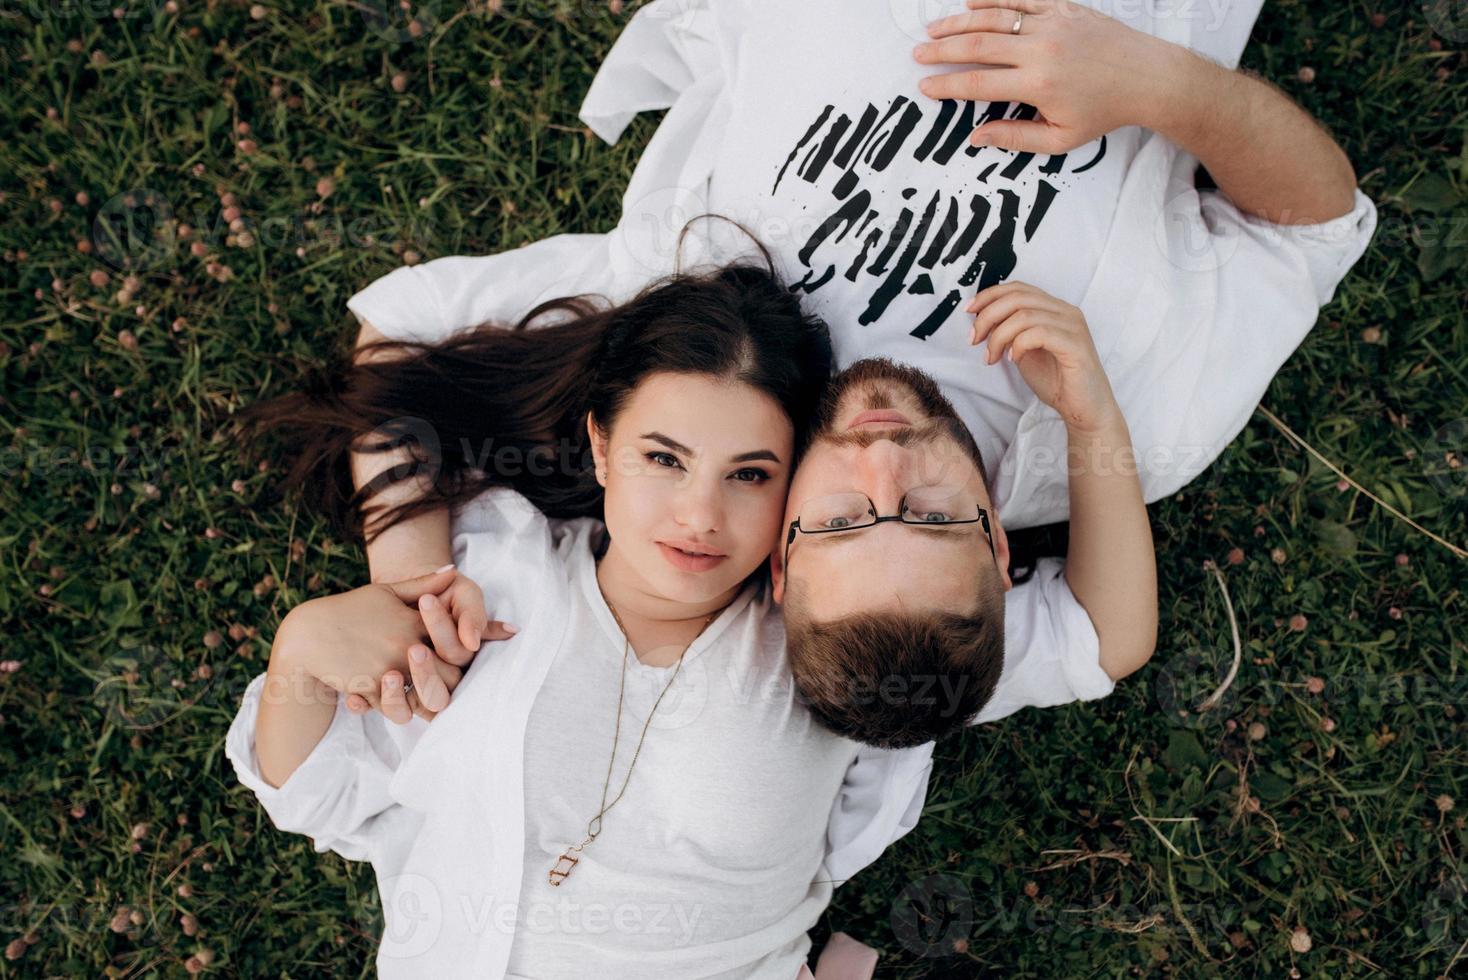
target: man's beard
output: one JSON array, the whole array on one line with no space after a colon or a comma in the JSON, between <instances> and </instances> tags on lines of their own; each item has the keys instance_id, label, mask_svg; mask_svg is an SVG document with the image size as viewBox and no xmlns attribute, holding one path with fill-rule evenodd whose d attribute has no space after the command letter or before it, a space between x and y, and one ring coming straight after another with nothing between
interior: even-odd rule
<instances>
[{"instance_id":1,"label":"man's beard","mask_svg":"<svg viewBox=\"0 0 1468 980\"><path fill-rule=\"evenodd\" d=\"M884 390L892 382L901 384L916 396L925 414L932 419L958 419L956 410L931 377L918 369L883 358L866 358L853 363L830 379L817 412L814 432L817 437L828 433L836 421L835 416L842 397L852 390L863 394L863 409L888 409L896 407Z\"/></svg>"},{"instance_id":2,"label":"man's beard","mask_svg":"<svg viewBox=\"0 0 1468 980\"><path fill-rule=\"evenodd\" d=\"M853 363L830 379L817 411L813 442L832 436L838 409L844 395L855 391L862 398L862 409L891 409L896 407L884 389L895 383L904 387L915 395L922 410L930 421L944 423L944 427L972 459L987 486L988 477L980 451L967 427L959 417L952 403L944 396L935 380L919 369L884 358L864 358Z\"/></svg>"}]
</instances>

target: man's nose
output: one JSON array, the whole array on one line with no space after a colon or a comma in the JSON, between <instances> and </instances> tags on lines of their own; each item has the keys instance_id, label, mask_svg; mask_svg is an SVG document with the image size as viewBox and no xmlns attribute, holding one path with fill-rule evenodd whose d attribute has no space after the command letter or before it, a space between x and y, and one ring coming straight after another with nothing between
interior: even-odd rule
<instances>
[{"instance_id":1,"label":"man's nose","mask_svg":"<svg viewBox=\"0 0 1468 980\"><path fill-rule=\"evenodd\" d=\"M907 480L911 465L911 453L906 448L886 439L880 439L861 449L856 458L855 473L861 488L871 499L880 514L896 514Z\"/></svg>"}]
</instances>

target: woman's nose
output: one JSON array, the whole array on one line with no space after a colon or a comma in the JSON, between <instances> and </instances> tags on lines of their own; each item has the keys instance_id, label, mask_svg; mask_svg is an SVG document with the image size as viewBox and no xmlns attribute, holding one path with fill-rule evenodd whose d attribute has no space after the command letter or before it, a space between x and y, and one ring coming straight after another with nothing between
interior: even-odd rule
<instances>
[{"instance_id":1,"label":"woman's nose","mask_svg":"<svg viewBox=\"0 0 1468 980\"><path fill-rule=\"evenodd\" d=\"M718 489L704 486L697 478L689 480L679 496L675 517L680 525L695 533L711 533L720 529L722 510Z\"/></svg>"}]
</instances>

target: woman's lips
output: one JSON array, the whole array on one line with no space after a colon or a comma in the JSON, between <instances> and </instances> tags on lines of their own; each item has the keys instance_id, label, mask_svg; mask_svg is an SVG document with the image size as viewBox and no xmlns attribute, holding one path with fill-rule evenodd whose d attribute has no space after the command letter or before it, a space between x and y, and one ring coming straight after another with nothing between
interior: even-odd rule
<instances>
[{"instance_id":1,"label":"woman's lips","mask_svg":"<svg viewBox=\"0 0 1468 980\"><path fill-rule=\"evenodd\" d=\"M658 546L666 560L677 569L687 572L703 572L711 570L726 560L727 555L696 555L659 541Z\"/></svg>"},{"instance_id":2,"label":"woman's lips","mask_svg":"<svg viewBox=\"0 0 1468 980\"><path fill-rule=\"evenodd\" d=\"M847 426L848 431L867 424L904 425L911 425L911 421L902 413L891 410L870 410L859 413Z\"/></svg>"}]
</instances>

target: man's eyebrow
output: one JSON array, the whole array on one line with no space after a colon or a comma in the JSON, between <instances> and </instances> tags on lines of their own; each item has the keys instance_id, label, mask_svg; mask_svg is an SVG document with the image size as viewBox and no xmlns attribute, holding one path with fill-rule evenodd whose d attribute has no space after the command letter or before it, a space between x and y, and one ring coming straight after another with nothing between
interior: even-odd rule
<instances>
[{"instance_id":1,"label":"man's eyebrow","mask_svg":"<svg viewBox=\"0 0 1468 980\"><path fill-rule=\"evenodd\" d=\"M671 450L689 456L695 455L692 450L673 439L659 432L643 433L642 438L656 442ZM772 462L778 465L781 461L777 454L769 450L756 450L737 455L731 458L731 462L743 462L763 460Z\"/></svg>"}]
</instances>

